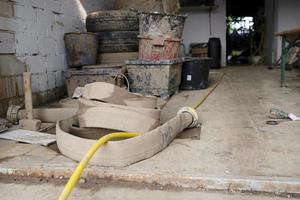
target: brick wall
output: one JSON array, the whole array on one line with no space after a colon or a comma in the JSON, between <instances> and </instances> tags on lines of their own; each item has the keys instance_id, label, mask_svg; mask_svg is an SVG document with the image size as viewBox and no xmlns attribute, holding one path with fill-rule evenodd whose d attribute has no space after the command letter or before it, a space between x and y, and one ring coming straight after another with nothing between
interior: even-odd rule
<instances>
[{"instance_id":1,"label":"brick wall","mask_svg":"<svg viewBox=\"0 0 300 200\"><path fill-rule=\"evenodd\" d=\"M85 9L79 0L0 0L0 116L4 116L7 106L9 102L18 102L22 101L23 91L21 72L28 71L32 72L32 82L35 104L41 104L60 97L63 92L64 82L63 71L67 68L63 37L66 32L80 31L84 30Z\"/></svg>"}]
</instances>

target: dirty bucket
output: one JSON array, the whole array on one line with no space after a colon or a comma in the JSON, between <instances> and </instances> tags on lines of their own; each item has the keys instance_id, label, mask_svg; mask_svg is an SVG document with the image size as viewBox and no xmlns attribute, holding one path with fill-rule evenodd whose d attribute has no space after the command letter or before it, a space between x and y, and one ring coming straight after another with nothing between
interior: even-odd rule
<instances>
[{"instance_id":1,"label":"dirty bucket","mask_svg":"<svg viewBox=\"0 0 300 200\"><path fill-rule=\"evenodd\" d=\"M140 26L139 24L140 35L147 36L154 36L161 35L167 37L180 39L182 36L185 20L187 16L185 15L178 15L153 12L145 13L147 12L141 12L139 18L141 19L139 20Z\"/></svg>"},{"instance_id":2,"label":"dirty bucket","mask_svg":"<svg viewBox=\"0 0 300 200\"><path fill-rule=\"evenodd\" d=\"M155 38L151 37L147 37L139 36L139 59L146 60L154 60L167 59L171 59L178 58L180 49L181 41L180 39L165 38L160 36Z\"/></svg>"},{"instance_id":3,"label":"dirty bucket","mask_svg":"<svg viewBox=\"0 0 300 200\"><path fill-rule=\"evenodd\" d=\"M92 33L85 32L79 33L74 32L72 33L66 33L64 37L66 51L67 57L67 63L69 67L80 67L84 65L89 65L96 64L97 53L98 45L98 37L96 34Z\"/></svg>"},{"instance_id":4,"label":"dirty bucket","mask_svg":"<svg viewBox=\"0 0 300 200\"><path fill-rule=\"evenodd\" d=\"M146 95L150 95L159 96L163 98L167 98L173 94L178 90L181 80L182 61L183 60L179 58L177 59L162 60L156 61L134 60L127 60L126 65L128 73L128 77L130 85L130 90L133 92L140 93Z\"/></svg>"},{"instance_id":5,"label":"dirty bucket","mask_svg":"<svg viewBox=\"0 0 300 200\"><path fill-rule=\"evenodd\" d=\"M122 76L118 76L125 73L125 67L121 65L101 65L99 66L95 65L91 65L89 66L84 66L83 69L79 70L74 69L70 69L64 72L64 76L65 76L68 95L68 96L72 96L74 92L74 90L78 87L82 87L89 83L98 82L105 82L113 84L121 87L122 86L124 85L124 81Z\"/></svg>"}]
</instances>

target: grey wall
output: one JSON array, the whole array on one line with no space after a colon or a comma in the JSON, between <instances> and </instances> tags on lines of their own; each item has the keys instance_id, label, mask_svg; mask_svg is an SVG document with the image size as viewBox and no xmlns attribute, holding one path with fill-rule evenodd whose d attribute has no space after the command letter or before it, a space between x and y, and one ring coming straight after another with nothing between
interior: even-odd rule
<instances>
[{"instance_id":1,"label":"grey wall","mask_svg":"<svg viewBox=\"0 0 300 200\"><path fill-rule=\"evenodd\" d=\"M184 43L188 48L190 43L199 42L208 42L209 37L218 37L221 39L222 47L222 65L225 66L226 64L226 0L216 0L215 2L218 8L211 11L211 32L210 34L209 17L209 13L207 10L189 11L181 12L188 14L188 17L185 24L183 38Z\"/></svg>"},{"instance_id":2,"label":"grey wall","mask_svg":"<svg viewBox=\"0 0 300 200\"><path fill-rule=\"evenodd\" d=\"M265 0L265 13L266 21L265 46L264 53L265 51L266 60L266 64L270 64L273 63L274 57L274 52L277 52L277 48L275 45L274 39L275 25L275 1L273 0Z\"/></svg>"},{"instance_id":3,"label":"grey wall","mask_svg":"<svg viewBox=\"0 0 300 200\"><path fill-rule=\"evenodd\" d=\"M298 27L300 27L300 1L298 0L276 0L275 3L276 3L275 14L275 32L278 32ZM274 38L274 45L276 49L276 56L277 60L280 57L281 53L281 39L279 38Z\"/></svg>"},{"instance_id":4,"label":"grey wall","mask_svg":"<svg viewBox=\"0 0 300 200\"><path fill-rule=\"evenodd\" d=\"M63 38L65 32L85 31L85 23L86 13L101 8L108 8L112 6L112 1L104 0L12 0L0 0L0 116L4 116L9 103L17 103L22 101L23 95L22 72L27 71L32 73L33 98L36 104L41 104L58 98L63 94L65 82L63 72L67 68L65 50Z\"/></svg>"},{"instance_id":5,"label":"grey wall","mask_svg":"<svg viewBox=\"0 0 300 200\"><path fill-rule=\"evenodd\" d=\"M114 3L116 1L112 0L80 0L82 6L85 10L87 14L91 12L102 10L109 10L113 9Z\"/></svg>"}]
</instances>

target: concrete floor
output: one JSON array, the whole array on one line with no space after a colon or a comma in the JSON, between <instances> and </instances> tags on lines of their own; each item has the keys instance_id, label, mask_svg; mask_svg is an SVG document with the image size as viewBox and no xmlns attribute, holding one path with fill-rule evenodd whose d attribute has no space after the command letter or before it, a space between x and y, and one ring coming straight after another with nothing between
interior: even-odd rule
<instances>
[{"instance_id":1,"label":"concrete floor","mask_svg":"<svg viewBox=\"0 0 300 200\"><path fill-rule=\"evenodd\" d=\"M96 185L81 185L80 187L76 187L70 196L69 200L105 200L109 199L120 200L130 200L134 199L139 200L141 199L154 200L162 199L167 200L181 199L190 200L251 200L253 199L258 200L284 200L285 198L263 195L258 196L254 194L235 194L225 193L207 192L187 191L165 190L153 189L144 187L140 187L113 185L108 185L102 186ZM36 183L24 181L18 181L16 182L0 183L0 196L6 200L20 200L20 195L22 200L52 200L57 199L60 193L63 189L63 185L51 183ZM293 198L288 198L292 200Z\"/></svg>"},{"instance_id":2,"label":"concrete floor","mask_svg":"<svg viewBox=\"0 0 300 200\"><path fill-rule=\"evenodd\" d=\"M177 139L163 151L151 158L124 168L105 168L91 165L85 172L84 176L107 180L134 182L144 184L155 184L163 187L168 186L197 190L202 189L228 191L232 192L237 191L258 192L276 194L286 193L300 195L300 121L284 121L275 126L267 125L267 114L270 108L277 108L300 115L300 78L296 76L299 71L287 72L288 88L279 88L279 70L268 70L264 67L231 67L226 69L226 74L221 83L197 111L202 122L201 133L199 129L193 130L199 137ZM24 176L41 176L50 178L69 177L77 163L49 149L33 145L21 144L0 140L0 173L4 174ZM174 114L182 106L202 97L207 91L182 92L173 97L166 106L162 118L166 119ZM211 85L215 84L216 80L212 80Z\"/></svg>"}]
</instances>

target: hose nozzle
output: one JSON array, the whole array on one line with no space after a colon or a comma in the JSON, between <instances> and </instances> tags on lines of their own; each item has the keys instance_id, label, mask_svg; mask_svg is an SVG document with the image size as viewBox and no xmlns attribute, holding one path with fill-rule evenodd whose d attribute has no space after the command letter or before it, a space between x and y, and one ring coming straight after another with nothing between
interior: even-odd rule
<instances>
[{"instance_id":1,"label":"hose nozzle","mask_svg":"<svg viewBox=\"0 0 300 200\"><path fill-rule=\"evenodd\" d=\"M189 128L193 128L198 126L199 124L199 120L198 115L196 111L196 110L191 107L182 107L177 113L177 115L179 115L183 113L188 113L192 116L193 120L191 124L187 127Z\"/></svg>"}]
</instances>

